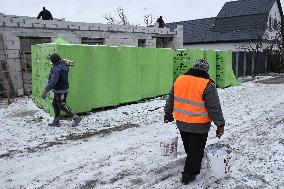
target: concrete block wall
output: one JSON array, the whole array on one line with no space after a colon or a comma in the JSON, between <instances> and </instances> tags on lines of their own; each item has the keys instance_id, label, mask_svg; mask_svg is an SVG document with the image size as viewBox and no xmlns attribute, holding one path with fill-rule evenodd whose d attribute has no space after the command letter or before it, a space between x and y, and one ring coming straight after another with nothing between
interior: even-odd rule
<instances>
[{"instance_id":1,"label":"concrete block wall","mask_svg":"<svg viewBox=\"0 0 284 189\"><path fill-rule=\"evenodd\" d=\"M37 19L33 17L10 15L5 15L0 13L0 32L3 33L7 61L8 61L11 78L16 92L21 96L24 87L32 88L29 82L29 75L23 75L21 70L20 55L20 37L50 37L53 42L58 36L72 43L80 43L82 37L93 38L104 38L104 43L111 46L118 45L125 45L138 46L138 39L146 39L146 48L156 48L156 35L163 36L161 35L173 36L172 44L169 46L176 48L183 48L183 28L178 26L176 30L172 31L168 28L149 27L125 25L115 25L96 23L72 22L63 19L45 20ZM23 86L23 77L26 82Z\"/></svg>"},{"instance_id":2,"label":"concrete block wall","mask_svg":"<svg viewBox=\"0 0 284 189\"><path fill-rule=\"evenodd\" d=\"M174 49L178 49L182 47L183 47L183 27L182 25L178 25L176 29L173 31L177 34L175 35L174 35L172 43L172 45Z\"/></svg>"},{"instance_id":3,"label":"concrete block wall","mask_svg":"<svg viewBox=\"0 0 284 189\"><path fill-rule=\"evenodd\" d=\"M22 70L20 60L20 41L19 37L17 37L11 32L1 32L3 35L4 43L4 47L6 55L5 55L7 62L8 68L13 86L17 96L23 95L22 93L23 89L22 72Z\"/></svg>"}]
</instances>

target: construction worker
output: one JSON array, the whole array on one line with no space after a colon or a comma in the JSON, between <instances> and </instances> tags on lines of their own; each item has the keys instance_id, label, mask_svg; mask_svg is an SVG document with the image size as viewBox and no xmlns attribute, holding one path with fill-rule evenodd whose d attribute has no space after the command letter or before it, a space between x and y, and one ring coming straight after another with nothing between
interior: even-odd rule
<instances>
[{"instance_id":1,"label":"construction worker","mask_svg":"<svg viewBox=\"0 0 284 189\"><path fill-rule=\"evenodd\" d=\"M157 20L156 22L159 24L159 28L164 28L165 24L161 15Z\"/></svg>"},{"instance_id":2,"label":"construction worker","mask_svg":"<svg viewBox=\"0 0 284 189\"><path fill-rule=\"evenodd\" d=\"M42 17L43 20L53 20L52 14L50 13L51 12L44 8L46 7L43 7L43 9L39 14L37 18L38 19L40 19Z\"/></svg>"},{"instance_id":3,"label":"construction worker","mask_svg":"<svg viewBox=\"0 0 284 189\"><path fill-rule=\"evenodd\" d=\"M82 118L77 115L71 111L71 110L66 104L66 97L67 99L69 85L68 80L68 76L69 68L67 64L62 60L58 54L55 53L50 56L50 61L52 62L53 66L50 71L48 83L42 95L43 100L47 97L49 91L52 90L54 93L54 97L52 105L54 109L55 116L53 122L48 125L50 126L54 126L59 127L60 125L60 110L64 111L67 115L67 116L72 118L74 122L73 122L72 126L74 127L78 125Z\"/></svg>"},{"instance_id":4,"label":"construction worker","mask_svg":"<svg viewBox=\"0 0 284 189\"><path fill-rule=\"evenodd\" d=\"M202 159L204 155L204 150L212 120L216 126L217 125L216 135L220 138L224 133L225 122L222 111L216 87L214 83L210 78L208 73L209 67L208 62L203 59L199 59L193 64L193 68L189 69L185 74L178 77L174 83L166 102L164 122L167 123L176 120L176 125L179 130L187 156L182 174L181 182L186 185L195 180L197 175L200 173Z\"/></svg>"}]
</instances>

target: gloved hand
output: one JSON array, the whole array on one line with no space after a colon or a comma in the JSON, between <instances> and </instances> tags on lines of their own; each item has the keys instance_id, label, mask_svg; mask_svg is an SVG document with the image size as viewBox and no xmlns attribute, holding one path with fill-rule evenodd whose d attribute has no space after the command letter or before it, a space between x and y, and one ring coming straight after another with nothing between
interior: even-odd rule
<instances>
[{"instance_id":1,"label":"gloved hand","mask_svg":"<svg viewBox=\"0 0 284 189\"><path fill-rule=\"evenodd\" d=\"M166 123L174 121L173 115L171 114L165 114L164 119L164 123Z\"/></svg>"},{"instance_id":2,"label":"gloved hand","mask_svg":"<svg viewBox=\"0 0 284 189\"><path fill-rule=\"evenodd\" d=\"M224 125L219 125L218 127L217 125L216 136L216 137L221 138L221 137L224 133Z\"/></svg>"},{"instance_id":3,"label":"gloved hand","mask_svg":"<svg viewBox=\"0 0 284 189\"><path fill-rule=\"evenodd\" d=\"M49 93L43 92L41 96L42 99L46 99L46 98L48 94Z\"/></svg>"}]
</instances>

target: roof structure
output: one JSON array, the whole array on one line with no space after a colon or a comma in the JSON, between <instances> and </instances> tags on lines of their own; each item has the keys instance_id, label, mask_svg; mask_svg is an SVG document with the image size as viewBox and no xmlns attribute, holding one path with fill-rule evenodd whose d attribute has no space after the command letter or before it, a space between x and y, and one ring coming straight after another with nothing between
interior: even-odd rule
<instances>
[{"instance_id":1,"label":"roof structure","mask_svg":"<svg viewBox=\"0 0 284 189\"><path fill-rule=\"evenodd\" d=\"M172 23L167 24L167 27L173 28L177 25L183 25L184 31L184 44L209 43L227 42L231 42L253 40L259 39L259 37L263 35L267 28L267 24L270 11L275 1L277 1L280 11L281 15L283 16L281 5L279 0L238 0L240 1L233 1L225 3L223 7L219 13L216 17L185 21Z\"/></svg>"}]
</instances>

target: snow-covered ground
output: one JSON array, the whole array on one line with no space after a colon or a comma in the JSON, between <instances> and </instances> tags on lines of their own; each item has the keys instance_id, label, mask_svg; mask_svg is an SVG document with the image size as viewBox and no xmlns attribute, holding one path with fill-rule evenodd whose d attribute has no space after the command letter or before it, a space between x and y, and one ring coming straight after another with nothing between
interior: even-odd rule
<instances>
[{"instance_id":1,"label":"snow-covered ground","mask_svg":"<svg viewBox=\"0 0 284 189\"><path fill-rule=\"evenodd\" d=\"M284 188L284 84L263 84L250 81L239 87L233 87L225 89L218 89L225 118L227 122L225 134L220 140L215 137L215 126L210 131L207 145L215 143L228 144L232 148L231 171L225 178L217 179L208 169L204 160L201 172L196 181L186 186L181 185L179 180L183 166L185 155L180 137L179 139L177 159L173 160L162 157L159 146L162 136L176 131L174 124L163 124L163 107L165 103L165 98L158 98L142 103L134 104L94 113L86 116L78 127L72 128L67 120L63 120L61 128L48 127L47 123L52 119L49 115L36 107L30 98L26 97L17 99L11 106L0 105L0 188L58 188L62 189L115 188L197 188Z\"/></svg>"}]
</instances>

